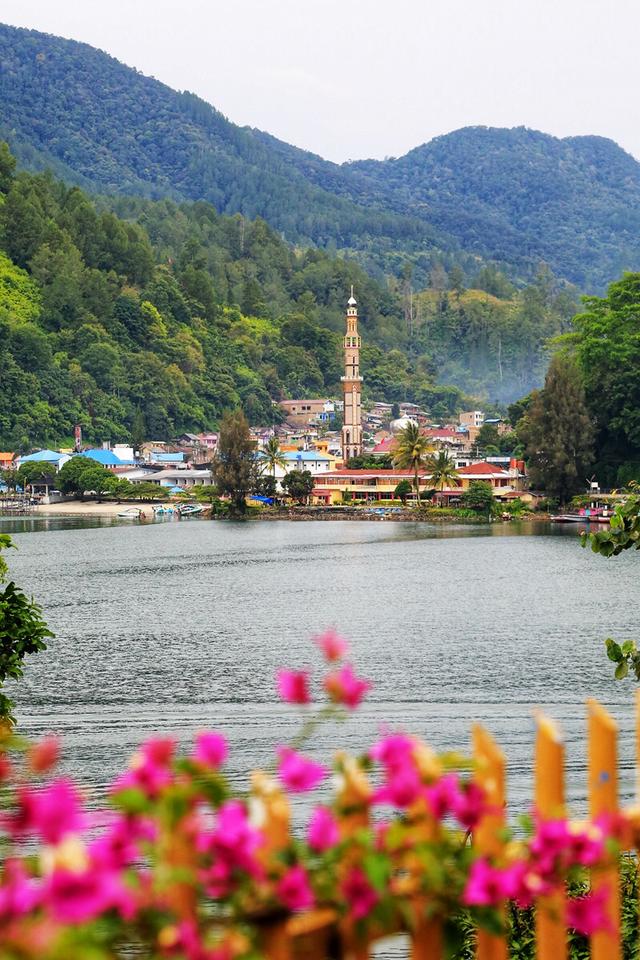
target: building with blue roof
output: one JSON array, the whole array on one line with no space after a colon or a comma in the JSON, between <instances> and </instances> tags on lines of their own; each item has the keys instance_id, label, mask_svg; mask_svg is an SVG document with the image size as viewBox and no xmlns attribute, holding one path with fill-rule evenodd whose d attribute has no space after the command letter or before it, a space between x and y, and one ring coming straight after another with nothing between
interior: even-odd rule
<instances>
[{"instance_id":1,"label":"building with blue roof","mask_svg":"<svg viewBox=\"0 0 640 960\"><path fill-rule=\"evenodd\" d=\"M135 461L121 459L108 449L99 448L84 451L78 455L80 456L91 459L108 469L120 466L131 466Z\"/></svg>"},{"instance_id":2,"label":"building with blue roof","mask_svg":"<svg viewBox=\"0 0 640 960\"><path fill-rule=\"evenodd\" d=\"M70 459L70 455L48 449L44 449L34 453L20 457L17 462L18 467L27 462L44 463L49 463L57 472Z\"/></svg>"}]
</instances>

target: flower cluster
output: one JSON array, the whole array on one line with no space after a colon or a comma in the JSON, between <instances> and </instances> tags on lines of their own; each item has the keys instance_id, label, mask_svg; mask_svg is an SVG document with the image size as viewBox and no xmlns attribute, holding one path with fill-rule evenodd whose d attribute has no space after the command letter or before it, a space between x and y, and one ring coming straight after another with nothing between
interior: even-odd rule
<instances>
[{"instance_id":1,"label":"flower cluster","mask_svg":"<svg viewBox=\"0 0 640 960\"><path fill-rule=\"evenodd\" d=\"M426 903L444 918L458 914L463 906L477 922L497 924L506 900L524 908L562 888L574 871L596 870L610 858L612 841L623 842L624 820L575 823L534 818L530 838L502 844L500 857L484 857L474 849L473 834L484 819L495 814L469 763L437 755L415 737L387 730L361 758L338 755L333 767L304 755L304 736L276 747L274 768L271 774L255 774L247 794L233 792L223 771L229 753L225 738L218 732L200 732L189 752L181 752L175 739L160 736L145 742L110 788L108 810L88 810L79 787L56 772L60 749L54 737L29 747L9 735L0 750L0 843L3 855L0 876L0 937L5 957L23 960L81 956L83 948L95 959L113 956L114 943L147 943L150 956L196 960L232 960L255 953L264 917L284 910L294 912L329 906L358 932L371 921L378 929L409 915L411 904ZM371 686L344 659L348 648L333 630L316 639L329 670L318 686L328 699L315 703L311 669L281 669L275 686L283 702L304 708L304 731L311 733L319 719L342 716L361 702ZM567 923L587 935L609 925L606 889L568 902ZM289 797L318 794L303 832L290 829Z\"/></svg>"}]
</instances>

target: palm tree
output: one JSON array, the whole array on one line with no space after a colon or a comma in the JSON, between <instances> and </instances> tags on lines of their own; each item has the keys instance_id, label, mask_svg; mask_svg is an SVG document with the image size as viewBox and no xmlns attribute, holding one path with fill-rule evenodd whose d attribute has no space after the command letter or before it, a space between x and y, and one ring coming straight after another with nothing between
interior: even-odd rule
<instances>
[{"instance_id":1,"label":"palm tree","mask_svg":"<svg viewBox=\"0 0 640 960\"><path fill-rule=\"evenodd\" d=\"M280 447L278 438L275 436L269 438L264 447L257 453L261 464L261 472L263 473L268 470L271 472L274 482L274 488L275 490L276 472L278 465L284 469L287 465L287 460Z\"/></svg>"},{"instance_id":2,"label":"palm tree","mask_svg":"<svg viewBox=\"0 0 640 960\"><path fill-rule=\"evenodd\" d=\"M446 485L458 483L458 477L454 461L445 450L441 450L436 454L431 455L428 459L426 465L431 475L431 481L434 489L442 491Z\"/></svg>"},{"instance_id":3,"label":"palm tree","mask_svg":"<svg viewBox=\"0 0 640 960\"><path fill-rule=\"evenodd\" d=\"M393 464L400 469L413 469L417 504L420 505L419 472L424 465L427 455L430 450L430 442L422 433L417 423L409 422L406 427L399 431L397 437L393 455Z\"/></svg>"}]
</instances>

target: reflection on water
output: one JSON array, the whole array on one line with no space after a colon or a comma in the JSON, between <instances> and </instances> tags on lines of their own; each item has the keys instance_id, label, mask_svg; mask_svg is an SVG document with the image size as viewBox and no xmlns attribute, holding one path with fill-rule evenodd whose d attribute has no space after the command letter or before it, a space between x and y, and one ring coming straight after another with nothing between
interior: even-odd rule
<instances>
[{"instance_id":1,"label":"reflection on water","mask_svg":"<svg viewBox=\"0 0 640 960\"><path fill-rule=\"evenodd\" d=\"M576 528L517 523L482 526L350 521L317 522L126 524L97 520L24 518L11 521L19 549L11 560L15 578L38 597L57 636L46 653L30 659L25 679L17 689L19 718L25 731L63 730L69 748L68 765L91 788L100 789L141 738L153 731L173 731L185 738L204 725L225 729L235 747L232 772L268 761L270 746L291 734L296 714L276 701L272 678L278 665L318 663L308 637L331 623L350 637L359 669L376 684L369 703L339 730L323 729L316 744L333 749L338 738L354 749L362 748L387 723L421 734L437 748L464 748L473 722L485 722L508 754L511 798L520 808L529 806L534 707L541 704L562 724L568 741L570 792L579 805L584 797L584 700L592 694L606 702L620 720L624 792L631 790L633 754L632 686L613 682L601 641L606 635L634 636L633 610L638 598L636 557L627 555L608 562L580 548Z\"/></svg>"}]
</instances>

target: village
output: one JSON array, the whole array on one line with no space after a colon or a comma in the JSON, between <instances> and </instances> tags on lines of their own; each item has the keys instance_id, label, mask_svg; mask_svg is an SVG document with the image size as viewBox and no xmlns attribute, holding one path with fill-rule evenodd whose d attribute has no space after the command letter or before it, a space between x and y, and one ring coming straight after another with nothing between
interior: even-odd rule
<instances>
[{"instance_id":1,"label":"village","mask_svg":"<svg viewBox=\"0 0 640 960\"><path fill-rule=\"evenodd\" d=\"M454 423L433 423L428 412L410 401L394 404L375 401L363 407L357 303L352 291L347 305L342 399L306 397L279 401L281 423L277 427L251 428L251 438L256 458L256 475L267 474L271 478L270 497L256 493L248 499L263 506L287 495L287 477L294 473L304 475L307 481L305 504L320 507L364 504L393 507L425 497L440 506L456 506L472 485L480 483L489 488L497 505L516 501L531 509L542 497L529 489L524 461L494 447L485 448L478 442L484 427L491 426L494 437L508 434L510 427L503 419L489 418L479 409L461 412ZM0 467L4 481L0 487L0 508L9 513L21 507L61 505L72 499L56 482L61 470L73 457L87 458L116 478L138 489L143 500L155 494L166 499L197 493L214 484L213 465L218 452L219 432L184 433L176 438L144 441L136 449L132 444L104 442L100 448L83 447L81 429L77 426L74 448L40 449L28 453L0 452ZM401 465L396 454L398 440L409 428L420 433L423 449L447 466L434 477L427 457L416 463Z\"/></svg>"}]
</instances>

